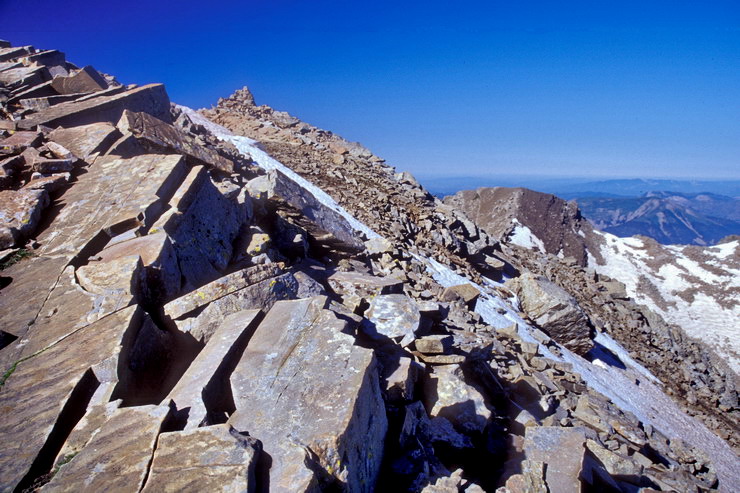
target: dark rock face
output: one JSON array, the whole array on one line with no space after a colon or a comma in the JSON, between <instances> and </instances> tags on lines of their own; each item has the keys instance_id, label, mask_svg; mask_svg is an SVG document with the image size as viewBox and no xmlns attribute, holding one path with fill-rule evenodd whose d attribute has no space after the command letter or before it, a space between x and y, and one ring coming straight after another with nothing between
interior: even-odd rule
<instances>
[{"instance_id":1,"label":"dark rock face","mask_svg":"<svg viewBox=\"0 0 740 493\"><path fill-rule=\"evenodd\" d=\"M546 253L574 258L582 266L587 265L586 242L579 232L588 233L591 229L590 224L581 215L575 203L565 201L553 195L537 192L523 188L513 188L496 187L462 191L445 198L445 203L460 209L481 227L497 238L504 238L510 235L517 226L512 222L515 218L522 226L526 226L543 243Z\"/></svg>"}]
</instances>

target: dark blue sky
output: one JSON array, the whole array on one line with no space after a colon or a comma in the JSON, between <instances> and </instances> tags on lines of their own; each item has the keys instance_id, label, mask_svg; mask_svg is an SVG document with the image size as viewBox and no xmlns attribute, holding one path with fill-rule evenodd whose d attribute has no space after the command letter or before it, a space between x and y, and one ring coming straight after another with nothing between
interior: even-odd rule
<instances>
[{"instance_id":1,"label":"dark blue sky","mask_svg":"<svg viewBox=\"0 0 740 493\"><path fill-rule=\"evenodd\" d=\"M740 1L685 2L681 1L486 2L234 1L139 1L0 0L0 36L14 43L61 49L75 63L88 64L117 76L124 83L164 82L173 101L195 107L209 106L245 84L252 89L257 100L367 146L398 168L422 177L503 174L730 178L740 178Z\"/></svg>"}]
</instances>

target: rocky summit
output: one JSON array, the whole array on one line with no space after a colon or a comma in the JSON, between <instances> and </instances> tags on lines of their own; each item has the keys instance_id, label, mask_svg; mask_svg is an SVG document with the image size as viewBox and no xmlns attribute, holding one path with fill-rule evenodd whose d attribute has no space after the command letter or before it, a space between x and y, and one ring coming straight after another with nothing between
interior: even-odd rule
<instances>
[{"instance_id":1,"label":"rocky summit","mask_svg":"<svg viewBox=\"0 0 740 493\"><path fill-rule=\"evenodd\" d=\"M644 283L617 280L614 256L598 255L575 207L520 190L470 193L443 202L430 194L408 173L397 171L364 147L257 102L246 87L200 112L170 102L163 85L121 85L114 77L68 62L62 52L0 42L0 368L0 491L8 491L230 491L410 491L415 492L736 491L740 484L738 375L703 342L679 323L679 304L656 310L639 297ZM737 256L736 245L711 252L719 260ZM652 251L634 243L632 257L648 261Z\"/></svg>"}]
</instances>

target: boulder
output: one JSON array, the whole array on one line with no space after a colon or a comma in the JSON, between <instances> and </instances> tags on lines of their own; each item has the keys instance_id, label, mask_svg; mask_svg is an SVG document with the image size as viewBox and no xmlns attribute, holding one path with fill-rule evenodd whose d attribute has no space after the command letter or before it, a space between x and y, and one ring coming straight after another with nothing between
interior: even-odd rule
<instances>
[{"instance_id":1,"label":"boulder","mask_svg":"<svg viewBox=\"0 0 740 493\"><path fill-rule=\"evenodd\" d=\"M403 282L396 278L374 276L357 272L340 272L333 273L328 279L328 284L335 293L341 296L344 304L352 309L358 307L363 300L369 302L375 297L379 295L392 294L397 294L402 292Z\"/></svg>"},{"instance_id":2,"label":"boulder","mask_svg":"<svg viewBox=\"0 0 740 493\"><path fill-rule=\"evenodd\" d=\"M518 295L522 309L532 321L557 342L578 354L584 355L594 346L591 337L591 329L588 318L578 305L577 301L564 290L555 284L543 278L538 277L530 272L526 272L519 277L507 282L507 286Z\"/></svg>"},{"instance_id":3,"label":"boulder","mask_svg":"<svg viewBox=\"0 0 740 493\"><path fill-rule=\"evenodd\" d=\"M236 410L228 422L237 429L248 430L252 436L261 440L265 451L272 459L269 482L272 491L301 491L326 487L333 481L342 481L341 487L347 491L372 491L380 468L387 425L384 405L380 393L377 364L372 351L355 345L353 337L345 334L348 323L324 308L329 304L326 297L277 302L259 326L232 375L231 384Z\"/></svg>"},{"instance_id":4,"label":"boulder","mask_svg":"<svg viewBox=\"0 0 740 493\"><path fill-rule=\"evenodd\" d=\"M480 295L480 291L470 284L461 284L459 285L451 286L445 289L439 301L448 302L461 300L472 309L474 306L475 302Z\"/></svg>"},{"instance_id":5,"label":"boulder","mask_svg":"<svg viewBox=\"0 0 740 493\"><path fill-rule=\"evenodd\" d=\"M0 191L0 249L4 249L22 245L35 231L41 218L41 213L49 204L50 199L46 190L24 189L18 191L8 190Z\"/></svg>"},{"instance_id":6,"label":"boulder","mask_svg":"<svg viewBox=\"0 0 740 493\"><path fill-rule=\"evenodd\" d=\"M526 431L524 449L527 460L545 463L545 481L550 493L565 493L582 491L580 477L583 466L586 439L585 430L581 428L539 427L528 427Z\"/></svg>"},{"instance_id":7,"label":"boulder","mask_svg":"<svg viewBox=\"0 0 740 493\"><path fill-rule=\"evenodd\" d=\"M70 94L88 93L100 91L108 88L108 84L104 78L91 66L86 66L68 76L57 76L52 79L51 84L52 88L58 93L63 95Z\"/></svg>"},{"instance_id":8,"label":"boulder","mask_svg":"<svg viewBox=\"0 0 740 493\"><path fill-rule=\"evenodd\" d=\"M369 337L380 340L387 338L398 341L403 347L409 344L415 339L415 333L420 327L421 316L415 301L403 294L376 295L372 300L369 307L365 313L366 320L362 323L361 328Z\"/></svg>"},{"instance_id":9,"label":"boulder","mask_svg":"<svg viewBox=\"0 0 740 493\"><path fill-rule=\"evenodd\" d=\"M235 430L230 425L223 424L196 429L163 433L159 437L150 472L142 493L174 493L183 491L196 492L217 491L227 493L236 493L257 491L255 472L260 454L261 444L255 439Z\"/></svg>"},{"instance_id":10,"label":"boulder","mask_svg":"<svg viewBox=\"0 0 740 493\"><path fill-rule=\"evenodd\" d=\"M467 383L461 367L457 365L437 366L425 382L425 405L431 417L443 417L447 419L454 425L456 429L464 433L482 432L492 414L485 402L485 397L474 387Z\"/></svg>"}]
</instances>

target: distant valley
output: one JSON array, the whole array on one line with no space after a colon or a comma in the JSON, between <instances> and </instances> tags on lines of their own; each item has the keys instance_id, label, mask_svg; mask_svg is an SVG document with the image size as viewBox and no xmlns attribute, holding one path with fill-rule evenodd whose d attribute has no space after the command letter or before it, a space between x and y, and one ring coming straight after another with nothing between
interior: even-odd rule
<instances>
[{"instance_id":1,"label":"distant valley","mask_svg":"<svg viewBox=\"0 0 740 493\"><path fill-rule=\"evenodd\" d=\"M740 234L740 180L714 181L623 179L597 181L582 179L522 178L518 180L527 188L556 195L566 200L575 200L583 216L591 222L597 229L622 237L641 235L652 238L662 244L679 244L712 245L729 236ZM445 181L427 180L428 186L439 196L455 193L449 188L473 184L472 179L454 178ZM494 180L497 186L507 186L512 179L503 177L497 180L492 179L484 180L479 178L471 188L475 188Z\"/></svg>"}]
</instances>

